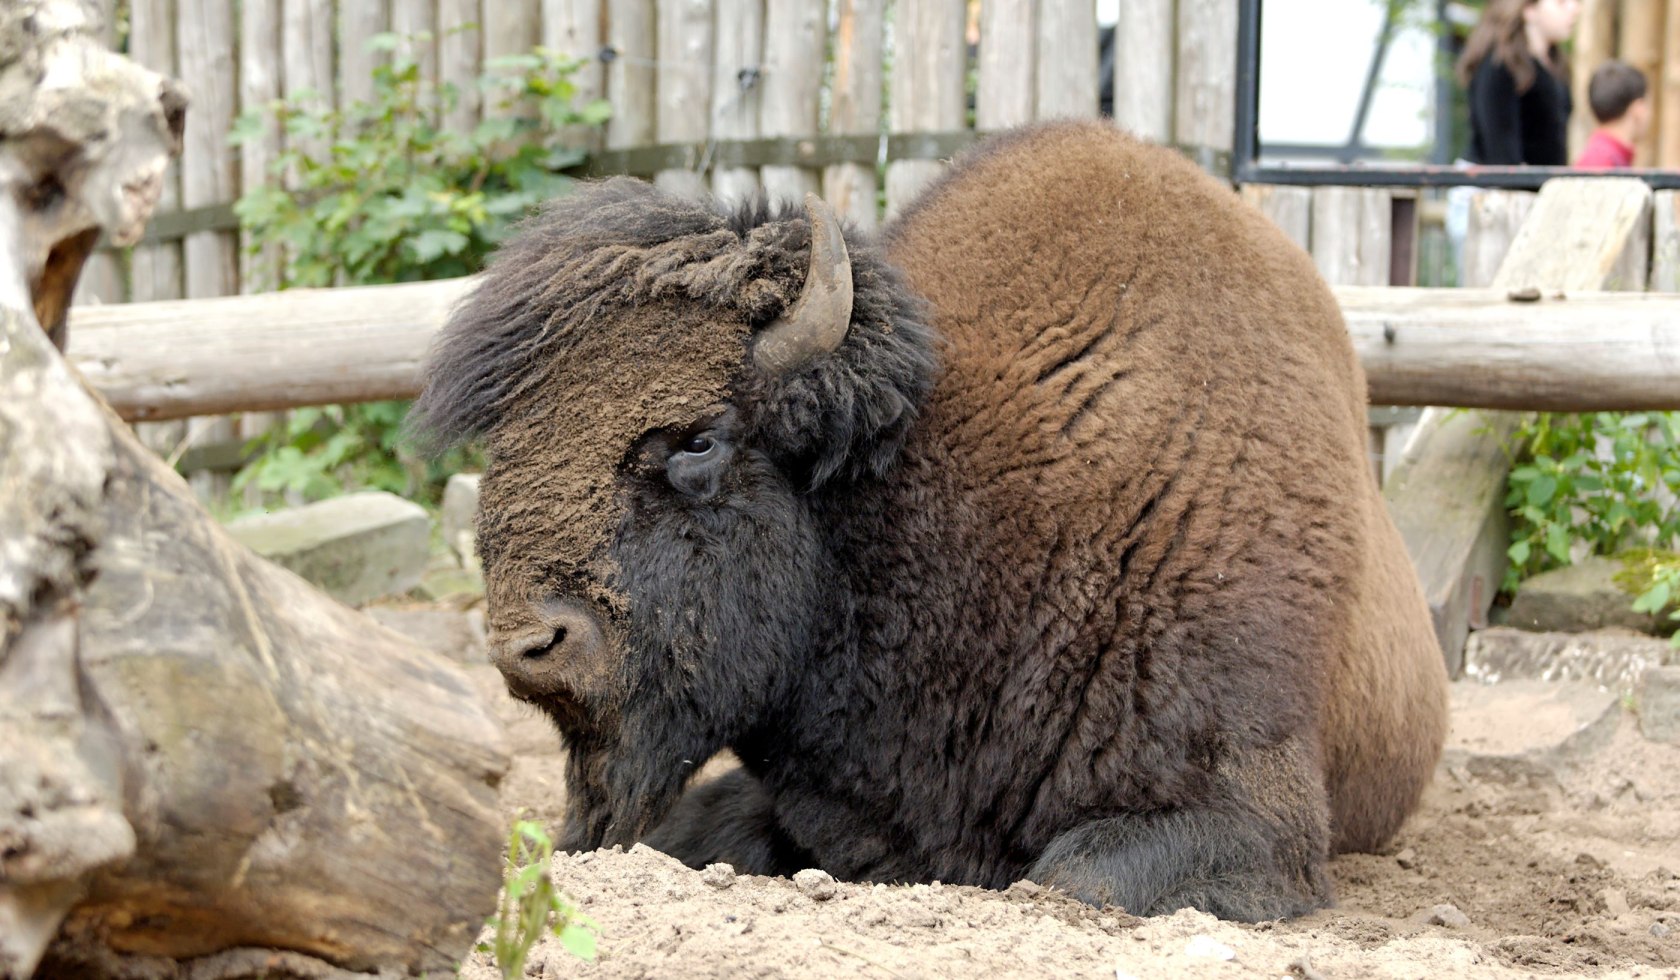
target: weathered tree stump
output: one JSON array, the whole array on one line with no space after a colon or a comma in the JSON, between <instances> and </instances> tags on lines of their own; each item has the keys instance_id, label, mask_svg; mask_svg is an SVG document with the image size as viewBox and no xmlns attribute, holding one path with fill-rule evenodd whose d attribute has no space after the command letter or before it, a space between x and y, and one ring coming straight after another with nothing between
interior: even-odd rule
<instances>
[{"instance_id":1,"label":"weathered tree stump","mask_svg":"<svg viewBox=\"0 0 1680 980\"><path fill-rule=\"evenodd\" d=\"M100 231L132 242L150 213L157 179L179 139L183 98L168 81L98 47L89 10L68 0L12 0L0 14L0 977L47 976L333 976L347 971L452 972L495 903L504 833L495 791L508 760L503 734L460 670L246 551L222 533L177 475L143 447L60 358L65 308L83 259Z\"/></svg>"}]
</instances>

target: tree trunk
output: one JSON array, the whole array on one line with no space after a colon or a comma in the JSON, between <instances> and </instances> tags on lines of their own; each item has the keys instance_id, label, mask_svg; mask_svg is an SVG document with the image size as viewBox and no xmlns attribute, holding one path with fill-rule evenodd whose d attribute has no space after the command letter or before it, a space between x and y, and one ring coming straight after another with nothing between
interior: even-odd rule
<instances>
[{"instance_id":1,"label":"tree trunk","mask_svg":"<svg viewBox=\"0 0 1680 980\"><path fill-rule=\"evenodd\" d=\"M504 835L495 792L509 759L502 731L459 670L234 544L171 472L89 391L50 343L39 310L57 317L79 271L79 254L65 245L105 232L132 242L150 213L156 180L179 137L179 96L165 79L96 47L85 6L62 0L19 0L0 14L0 88L16 95L0 118L0 800L0 977L118 975L138 977L328 975L345 971L452 971L495 903ZM65 200L43 202L26 190L52 178L65 188Z\"/></svg>"}]
</instances>

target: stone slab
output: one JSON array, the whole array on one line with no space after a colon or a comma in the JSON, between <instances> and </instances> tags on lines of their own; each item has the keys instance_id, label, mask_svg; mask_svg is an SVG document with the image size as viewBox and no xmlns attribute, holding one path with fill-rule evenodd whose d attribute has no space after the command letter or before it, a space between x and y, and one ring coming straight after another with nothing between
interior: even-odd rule
<instances>
[{"instance_id":1,"label":"stone slab","mask_svg":"<svg viewBox=\"0 0 1680 980\"><path fill-rule=\"evenodd\" d=\"M1641 733L1651 740L1680 745L1680 666L1666 666L1647 671L1634 695Z\"/></svg>"},{"instance_id":2,"label":"stone slab","mask_svg":"<svg viewBox=\"0 0 1680 980\"><path fill-rule=\"evenodd\" d=\"M447 482L441 508L440 521L445 544L456 557L462 568L476 572L478 567L475 524L481 474L454 474Z\"/></svg>"},{"instance_id":3,"label":"stone slab","mask_svg":"<svg viewBox=\"0 0 1680 980\"><path fill-rule=\"evenodd\" d=\"M1446 749L1472 756L1538 759L1593 752L1609 743L1621 718L1620 696L1589 683L1518 680L1489 685L1466 680L1450 685L1451 720Z\"/></svg>"},{"instance_id":4,"label":"stone slab","mask_svg":"<svg viewBox=\"0 0 1680 980\"><path fill-rule=\"evenodd\" d=\"M1653 614L1636 612L1631 608L1635 597L1615 581L1615 576L1623 571L1623 563L1616 558L1588 557L1580 562L1536 575L1521 584L1503 620L1504 625L1535 631L1575 632L1615 627L1647 633L1657 633L1661 624Z\"/></svg>"},{"instance_id":5,"label":"stone slab","mask_svg":"<svg viewBox=\"0 0 1680 980\"><path fill-rule=\"evenodd\" d=\"M482 612L478 610L463 611L422 607L412 608L372 605L363 610L381 624L401 634L423 647L455 661L465 663L488 663L486 635Z\"/></svg>"},{"instance_id":6,"label":"stone slab","mask_svg":"<svg viewBox=\"0 0 1680 980\"><path fill-rule=\"evenodd\" d=\"M429 517L423 508L394 494L368 490L296 508L244 517L229 523L226 530L237 540L260 555L288 569L343 602L354 605L386 595L401 594L417 585L427 564L430 533Z\"/></svg>"},{"instance_id":7,"label":"stone slab","mask_svg":"<svg viewBox=\"0 0 1680 980\"><path fill-rule=\"evenodd\" d=\"M1493 627L1471 633L1465 647L1465 677L1486 684L1523 679L1549 681L1588 681L1615 693L1630 693L1645 672L1655 667L1680 663L1680 650L1665 640L1626 629L1606 629L1579 633L1535 632L1507 627Z\"/></svg>"}]
</instances>

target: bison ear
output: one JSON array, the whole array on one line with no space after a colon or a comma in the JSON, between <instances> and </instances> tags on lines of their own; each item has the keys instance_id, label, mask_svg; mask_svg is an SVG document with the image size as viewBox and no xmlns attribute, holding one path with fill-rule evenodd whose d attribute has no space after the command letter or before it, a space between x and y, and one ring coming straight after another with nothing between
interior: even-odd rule
<instances>
[{"instance_id":1,"label":"bison ear","mask_svg":"<svg viewBox=\"0 0 1680 980\"><path fill-rule=\"evenodd\" d=\"M758 333L753 346L754 365L765 375L780 376L798 372L817 359L836 350L845 337L850 323L853 303L853 286L851 265L839 223L829 206L815 194L806 194L805 207L811 228L810 264L803 291L789 310Z\"/></svg>"}]
</instances>

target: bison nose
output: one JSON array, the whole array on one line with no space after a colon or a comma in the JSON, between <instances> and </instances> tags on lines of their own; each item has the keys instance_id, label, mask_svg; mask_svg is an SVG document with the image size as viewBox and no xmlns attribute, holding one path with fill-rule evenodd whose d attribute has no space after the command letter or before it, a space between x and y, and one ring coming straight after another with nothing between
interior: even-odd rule
<instances>
[{"instance_id":1,"label":"bison nose","mask_svg":"<svg viewBox=\"0 0 1680 980\"><path fill-rule=\"evenodd\" d=\"M567 679L574 679L599 663L605 644L605 637L599 621L583 602L570 599L550 599L536 609L538 621L530 627L495 637L492 642L492 660L510 683L527 692L540 695L560 694L568 689Z\"/></svg>"}]
</instances>

